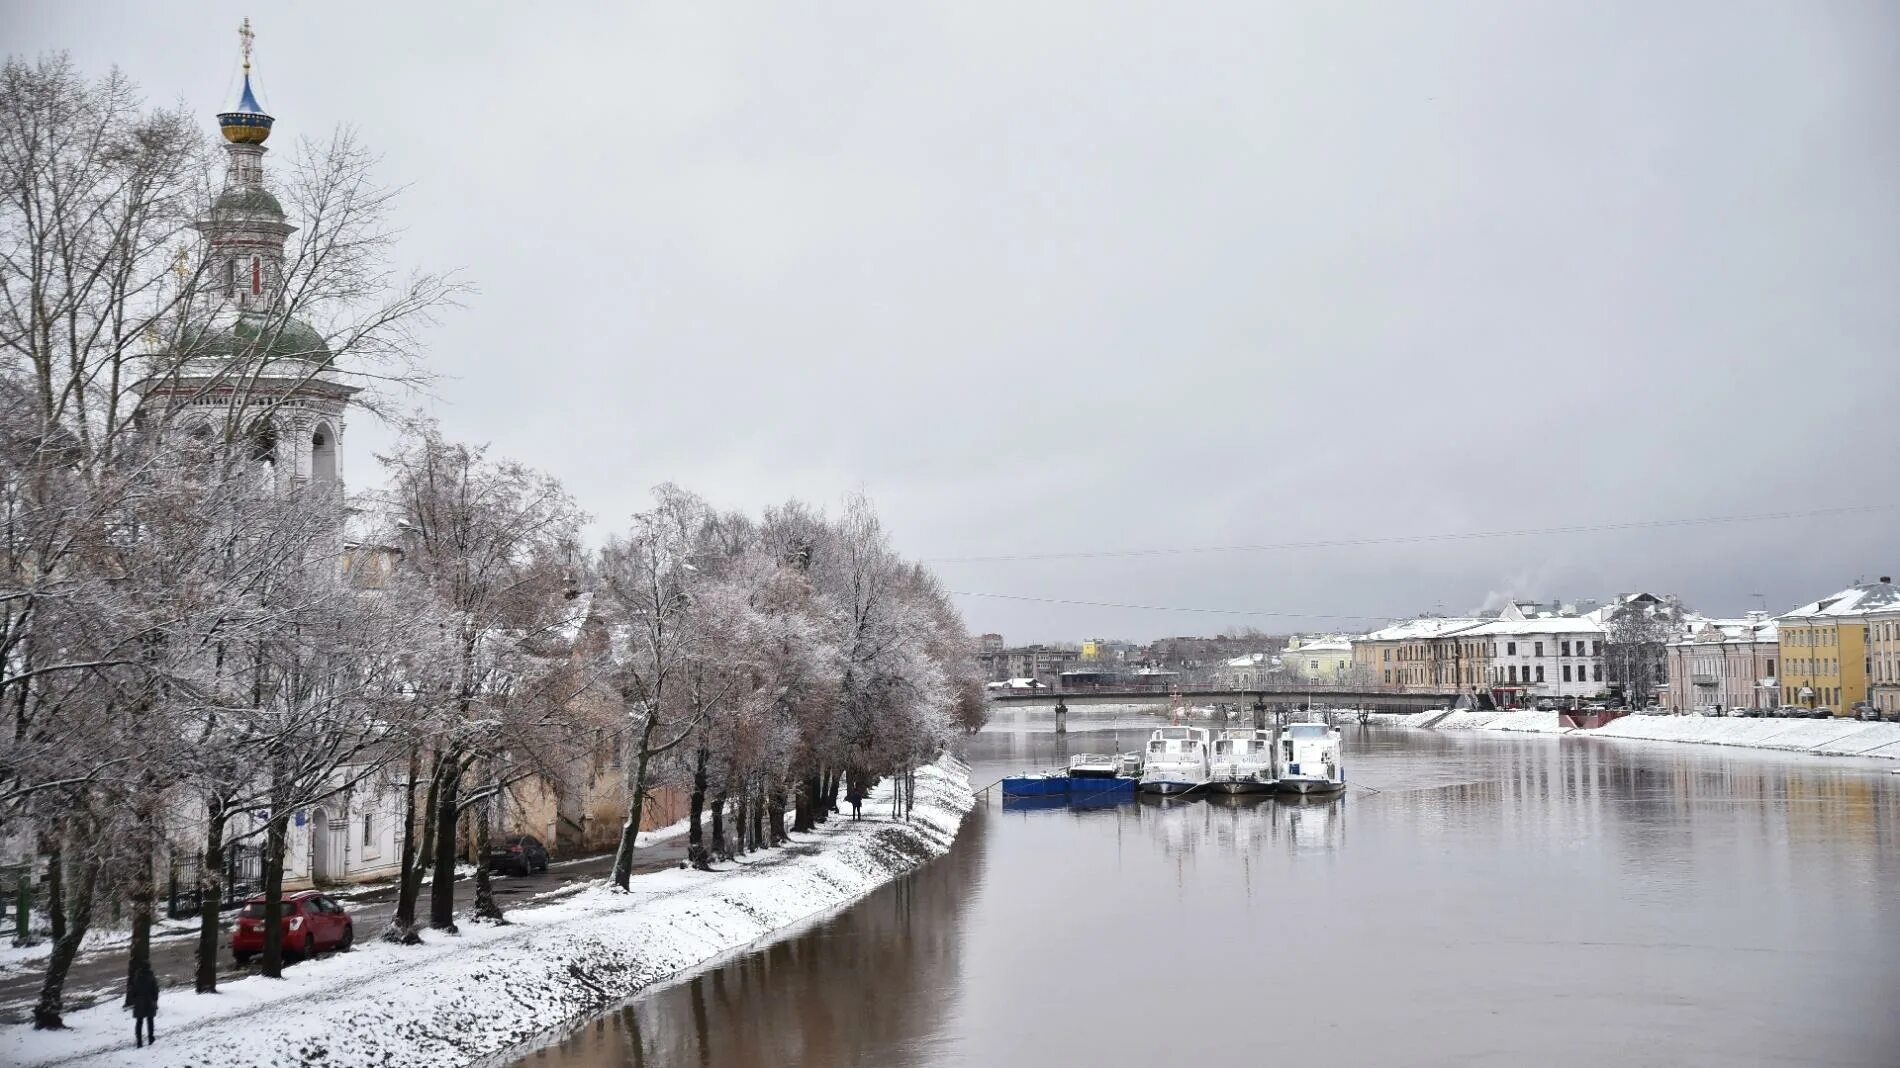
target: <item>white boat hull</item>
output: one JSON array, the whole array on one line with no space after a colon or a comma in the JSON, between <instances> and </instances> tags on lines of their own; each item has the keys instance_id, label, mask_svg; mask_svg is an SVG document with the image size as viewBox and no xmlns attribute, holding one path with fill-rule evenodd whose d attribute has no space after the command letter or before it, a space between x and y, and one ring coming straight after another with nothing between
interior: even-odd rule
<instances>
[{"instance_id":1,"label":"white boat hull","mask_svg":"<svg viewBox=\"0 0 1900 1068\"><path fill-rule=\"evenodd\" d=\"M1338 792L1345 788L1345 782L1316 779L1292 779L1282 778L1277 785L1280 792L1295 793L1303 796L1308 795Z\"/></svg>"},{"instance_id":2,"label":"white boat hull","mask_svg":"<svg viewBox=\"0 0 1900 1068\"><path fill-rule=\"evenodd\" d=\"M1215 792L1231 795L1269 793L1274 792L1277 784L1270 780L1265 781L1255 780L1216 780L1210 784L1210 789Z\"/></svg>"}]
</instances>

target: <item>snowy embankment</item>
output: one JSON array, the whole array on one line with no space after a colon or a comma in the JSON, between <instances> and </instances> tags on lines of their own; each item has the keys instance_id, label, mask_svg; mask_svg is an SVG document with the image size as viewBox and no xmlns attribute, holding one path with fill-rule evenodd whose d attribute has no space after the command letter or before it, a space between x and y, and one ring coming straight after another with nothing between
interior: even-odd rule
<instances>
[{"instance_id":1,"label":"snowy embankment","mask_svg":"<svg viewBox=\"0 0 1900 1068\"><path fill-rule=\"evenodd\" d=\"M1461 729L1580 735L1589 737L1683 742L1842 756L1861 756L1900 759L1900 724L1865 722L1842 718L1815 720L1689 716L1626 716L1598 729L1577 730L1563 726L1554 711L1459 711L1377 716L1374 721L1442 730Z\"/></svg>"},{"instance_id":2,"label":"snowy embankment","mask_svg":"<svg viewBox=\"0 0 1900 1068\"><path fill-rule=\"evenodd\" d=\"M421 947L398 947L367 939L353 951L295 965L279 981L253 977L226 984L216 997L168 992L160 1003L156 1046L134 1050L131 1017L114 1002L71 1013L67 1032L35 1032L21 1025L0 1032L0 1065L247 1066L454 1066L506 1052L600 1011L667 977L854 899L949 850L972 800L967 766L947 757L917 772L915 805L909 822L890 818L891 785L881 783L864 805L865 819L837 818L788 847L760 852L709 874L680 868L636 877L628 894L595 887L543 907L512 912L508 926L466 924L458 937L433 936Z\"/></svg>"}]
</instances>

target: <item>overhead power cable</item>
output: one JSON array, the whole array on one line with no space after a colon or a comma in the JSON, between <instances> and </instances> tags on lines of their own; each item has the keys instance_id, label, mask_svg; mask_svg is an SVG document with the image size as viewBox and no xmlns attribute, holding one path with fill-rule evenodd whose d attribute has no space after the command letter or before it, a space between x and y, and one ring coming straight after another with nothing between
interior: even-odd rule
<instances>
[{"instance_id":1,"label":"overhead power cable","mask_svg":"<svg viewBox=\"0 0 1900 1068\"><path fill-rule=\"evenodd\" d=\"M1258 552L1499 539L1775 521L1890 511L1900 506L1900 501L1820 509L1703 517L1556 526L1524 529L1298 541L1263 544L959 556L925 558L925 563L948 564L1135 557L1246 552Z\"/></svg>"},{"instance_id":2,"label":"overhead power cable","mask_svg":"<svg viewBox=\"0 0 1900 1068\"><path fill-rule=\"evenodd\" d=\"M1160 606L984 592L948 590L954 596L997 599L1063 605L1237 616L1245 616L1363 621L1399 618L1399 615L1359 615L1204 608L1198 607Z\"/></svg>"}]
</instances>

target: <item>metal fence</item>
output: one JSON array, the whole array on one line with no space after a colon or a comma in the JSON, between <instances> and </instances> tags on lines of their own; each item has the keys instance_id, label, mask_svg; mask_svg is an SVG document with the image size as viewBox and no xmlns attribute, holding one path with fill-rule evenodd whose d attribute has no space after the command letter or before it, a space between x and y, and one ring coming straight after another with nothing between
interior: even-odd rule
<instances>
[{"instance_id":1,"label":"metal fence","mask_svg":"<svg viewBox=\"0 0 1900 1068\"><path fill-rule=\"evenodd\" d=\"M234 844L225 851L221 908L232 908L262 890L262 847ZM174 919L199 913L202 904L199 892L199 879L202 863L198 856L174 857L170 867L167 885L167 912Z\"/></svg>"}]
</instances>

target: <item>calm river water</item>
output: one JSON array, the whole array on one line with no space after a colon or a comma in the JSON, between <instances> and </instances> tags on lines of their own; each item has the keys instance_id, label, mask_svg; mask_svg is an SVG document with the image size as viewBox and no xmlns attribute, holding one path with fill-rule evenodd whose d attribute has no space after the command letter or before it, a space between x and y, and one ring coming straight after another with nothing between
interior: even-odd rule
<instances>
[{"instance_id":1,"label":"calm river water","mask_svg":"<svg viewBox=\"0 0 1900 1068\"><path fill-rule=\"evenodd\" d=\"M536 1068L616 1066L1039 1066L1075 1064L1338 1065L1900 1065L1900 778L1881 765L1706 747L1347 727L1348 796L1325 803L1195 801L1022 811L993 802L972 812L952 853L834 916L695 977L647 994L519 1062ZM1155 721L1124 717L1117 732L1047 734L1047 719L1009 710L968 746L977 785L1117 740L1130 749Z\"/></svg>"}]
</instances>

